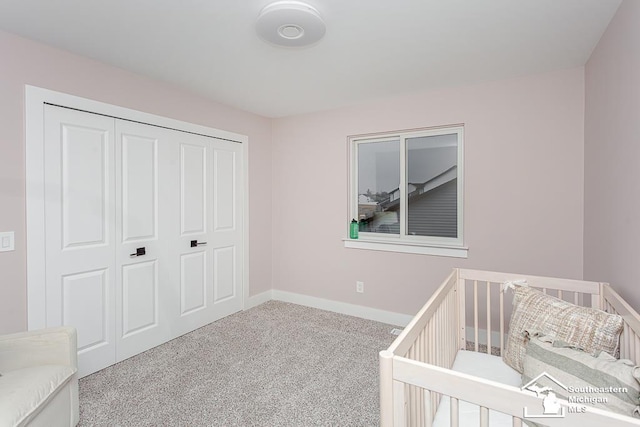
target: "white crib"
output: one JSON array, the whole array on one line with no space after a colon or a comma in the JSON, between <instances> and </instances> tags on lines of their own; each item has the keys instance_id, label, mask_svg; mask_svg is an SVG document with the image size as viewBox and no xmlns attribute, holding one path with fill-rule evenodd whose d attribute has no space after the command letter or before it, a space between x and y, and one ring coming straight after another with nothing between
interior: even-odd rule
<instances>
[{"instance_id":1,"label":"white crib","mask_svg":"<svg viewBox=\"0 0 640 427\"><path fill-rule=\"evenodd\" d=\"M498 347L501 355L505 347L507 330L511 313L511 293L502 292L503 283L518 280L526 280L529 285L561 299L583 306L598 308L621 315L624 320L624 329L620 339L620 357L633 360L636 364L640 363L640 317L608 284L593 282L464 269L455 269L389 348L380 353L380 405L382 426L432 426L437 411L443 397L448 396L447 404L451 426L469 427L461 420L459 409L463 405L475 404L479 409L479 426L490 427L490 414L496 411L511 417L511 425L518 427L523 424L523 408L534 408L540 405L540 398L521 388L450 370L459 350L467 349L467 342L472 343L471 350L491 352L491 347ZM616 426L640 426L640 420L604 410L587 407L587 413L563 418L551 418L535 422L550 426L611 427Z\"/></svg>"}]
</instances>

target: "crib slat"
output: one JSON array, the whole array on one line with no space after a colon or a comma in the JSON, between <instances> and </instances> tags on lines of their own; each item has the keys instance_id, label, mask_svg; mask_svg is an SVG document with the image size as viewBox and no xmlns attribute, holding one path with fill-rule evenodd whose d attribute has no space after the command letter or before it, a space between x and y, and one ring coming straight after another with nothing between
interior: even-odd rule
<instances>
[{"instance_id":1,"label":"crib slat","mask_svg":"<svg viewBox=\"0 0 640 427\"><path fill-rule=\"evenodd\" d=\"M437 342L431 342L431 344L429 347L428 359L429 363L433 363L432 362L435 358L435 354L437 350ZM434 336L435 326L436 326L434 322L431 322L429 326L429 335L433 337Z\"/></svg>"},{"instance_id":2,"label":"crib slat","mask_svg":"<svg viewBox=\"0 0 640 427\"><path fill-rule=\"evenodd\" d=\"M451 297L448 302L447 309L447 321L448 329L447 334L446 353L445 367L449 368L451 361L451 350L456 348L457 344L457 317L455 317L455 305L457 301Z\"/></svg>"},{"instance_id":3,"label":"crib slat","mask_svg":"<svg viewBox=\"0 0 640 427\"><path fill-rule=\"evenodd\" d=\"M417 425L418 419L418 412L420 405L418 405L418 388L412 385L410 388L410 400L409 398L410 404L410 426L414 426Z\"/></svg>"},{"instance_id":4,"label":"crib slat","mask_svg":"<svg viewBox=\"0 0 640 427\"><path fill-rule=\"evenodd\" d=\"M601 295L592 294L591 297L591 307L601 309Z\"/></svg>"},{"instance_id":5,"label":"crib slat","mask_svg":"<svg viewBox=\"0 0 640 427\"><path fill-rule=\"evenodd\" d=\"M478 352L479 339L478 338L478 283L475 279L473 283L474 305L474 341L475 351Z\"/></svg>"},{"instance_id":6,"label":"crib slat","mask_svg":"<svg viewBox=\"0 0 640 427\"><path fill-rule=\"evenodd\" d=\"M513 427L522 427L522 419L516 417L512 417L512 419Z\"/></svg>"},{"instance_id":7,"label":"crib slat","mask_svg":"<svg viewBox=\"0 0 640 427\"><path fill-rule=\"evenodd\" d=\"M422 345L422 356L425 363L428 359L428 352L430 347L434 344L430 338L429 336L425 336Z\"/></svg>"},{"instance_id":8,"label":"crib slat","mask_svg":"<svg viewBox=\"0 0 640 427\"><path fill-rule=\"evenodd\" d=\"M449 343L447 347L449 353L447 359L447 363L446 367L449 368L451 367L454 359L457 352L458 344L459 346L457 335L458 335L457 324L458 317L457 313L458 301L456 298L456 293L452 292L450 295L450 303L449 318L448 323L451 328L448 335L449 339Z\"/></svg>"},{"instance_id":9,"label":"crib slat","mask_svg":"<svg viewBox=\"0 0 640 427\"><path fill-rule=\"evenodd\" d=\"M457 314L459 319L457 323L459 329L457 334L458 340L456 344L456 348L462 349L466 349L466 279L459 279L457 284L458 300L458 312Z\"/></svg>"},{"instance_id":10,"label":"crib slat","mask_svg":"<svg viewBox=\"0 0 640 427\"><path fill-rule=\"evenodd\" d=\"M499 295L500 317L500 326L499 330L500 334L500 355L504 355L504 328L505 324L504 311L504 292L500 292Z\"/></svg>"},{"instance_id":11,"label":"crib slat","mask_svg":"<svg viewBox=\"0 0 640 427\"><path fill-rule=\"evenodd\" d=\"M406 414L405 388L405 384L402 382L394 380L393 383L393 404L394 408L393 412L394 418L394 426L405 426L407 421Z\"/></svg>"},{"instance_id":12,"label":"crib slat","mask_svg":"<svg viewBox=\"0 0 640 427\"><path fill-rule=\"evenodd\" d=\"M621 352L620 357L626 359L631 357L630 352L630 339L629 326L624 321L624 327L623 327L621 343L622 343L620 351Z\"/></svg>"},{"instance_id":13,"label":"crib slat","mask_svg":"<svg viewBox=\"0 0 640 427\"><path fill-rule=\"evenodd\" d=\"M434 328L434 332L435 342L440 343L441 339L442 328L444 324L442 317L442 305L436 313L436 318L437 322ZM435 359L431 362L440 367L440 349L435 354Z\"/></svg>"},{"instance_id":14,"label":"crib slat","mask_svg":"<svg viewBox=\"0 0 640 427\"><path fill-rule=\"evenodd\" d=\"M432 427L433 423L433 419L435 415L435 409L431 403L432 401L432 396L434 393L429 390L425 390L424 401L425 411L425 421L424 425L427 427Z\"/></svg>"},{"instance_id":15,"label":"crib slat","mask_svg":"<svg viewBox=\"0 0 640 427\"><path fill-rule=\"evenodd\" d=\"M487 338L487 354L491 354L491 296L491 282L487 281L486 284L486 301L487 321L486 319L487 324L486 328Z\"/></svg>"},{"instance_id":16,"label":"crib slat","mask_svg":"<svg viewBox=\"0 0 640 427\"><path fill-rule=\"evenodd\" d=\"M489 412L488 408L484 407L480 407L480 427L489 427Z\"/></svg>"},{"instance_id":17,"label":"crib slat","mask_svg":"<svg viewBox=\"0 0 640 427\"><path fill-rule=\"evenodd\" d=\"M459 427L459 400L456 398L450 397L450 426L453 427Z\"/></svg>"},{"instance_id":18,"label":"crib slat","mask_svg":"<svg viewBox=\"0 0 640 427\"><path fill-rule=\"evenodd\" d=\"M447 298L444 303L443 318L444 325L441 329L443 330L442 337L443 340L441 349L442 357L442 366L448 368L449 351L451 339L451 333L455 334L455 329L453 332L451 329L450 316L450 300L451 299Z\"/></svg>"},{"instance_id":19,"label":"crib slat","mask_svg":"<svg viewBox=\"0 0 640 427\"><path fill-rule=\"evenodd\" d=\"M419 402L417 406L420 408L420 414L419 425L424 427L425 423L425 408L423 404L420 404L424 402L424 397L426 393L425 389L420 388Z\"/></svg>"}]
</instances>

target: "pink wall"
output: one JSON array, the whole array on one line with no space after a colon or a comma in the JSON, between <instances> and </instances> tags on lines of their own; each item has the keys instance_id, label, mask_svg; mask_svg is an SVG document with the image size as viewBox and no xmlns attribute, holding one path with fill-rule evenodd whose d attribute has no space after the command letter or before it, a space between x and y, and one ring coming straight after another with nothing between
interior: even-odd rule
<instances>
[{"instance_id":1,"label":"pink wall","mask_svg":"<svg viewBox=\"0 0 640 427\"><path fill-rule=\"evenodd\" d=\"M30 84L130 108L249 135L250 142L249 171L250 177L251 295L273 288L402 313L414 313L454 266L581 278L583 273L584 68L389 99L327 112L270 120L217 104L177 88L36 43L0 32L0 189L0 231L16 230L16 252L0 253L0 333L26 329L26 309L24 187L24 84ZM465 228L469 259L461 259L345 249L343 245L347 224L347 135L448 124L465 122ZM355 280L365 281L365 294L355 293Z\"/></svg>"},{"instance_id":2,"label":"pink wall","mask_svg":"<svg viewBox=\"0 0 640 427\"><path fill-rule=\"evenodd\" d=\"M168 117L247 135L249 139L250 221L250 282L252 295L271 289L271 144L271 120L208 101L195 94L75 55L5 33L0 32L0 152L0 231L14 230L16 234L16 251L0 253L0 333L26 330L26 324L25 181L24 108L24 85L28 84Z\"/></svg>"},{"instance_id":3,"label":"pink wall","mask_svg":"<svg viewBox=\"0 0 640 427\"><path fill-rule=\"evenodd\" d=\"M637 273L640 233L640 21L640 1L624 0L585 67L586 96L585 115L585 196L584 267L585 278L610 282L635 309L640 311L640 296Z\"/></svg>"},{"instance_id":4,"label":"pink wall","mask_svg":"<svg viewBox=\"0 0 640 427\"><path fill-rule=\"evenodd\" d=\"M415 313L451 270L456 266L578 278L583 276L583 187L584 69L578 68L538 76L437 91L418 95L385 100L343 109L275 120L273 128L273 285L277 289L403 313ZM347 135L450 124L465 123L465 228L469 257L465 260L440 257L345 249L342 240L347 235ZM365 281L365 294L357 294L354 287L357 280Z\"/></svg>"}]
</instances>

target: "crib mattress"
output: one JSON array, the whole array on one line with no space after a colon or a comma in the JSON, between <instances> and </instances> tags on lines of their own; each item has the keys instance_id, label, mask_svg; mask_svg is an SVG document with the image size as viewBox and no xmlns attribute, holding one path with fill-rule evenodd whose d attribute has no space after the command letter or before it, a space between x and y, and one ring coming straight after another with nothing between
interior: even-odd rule
<instances>
[{"instance_id":1,"label":"crib mattress","mask_svg":"<svg viewBox=\"0 0 640 427\"><path fill-rule=\"evenodd\" d=\"M455 359L452 370L509 385L519 387L521 383L521 375L503 362L501 357L471 351L459 350ZM480 407L467 402L459 401L459 427L479 426L480 421ZM433 425L435 427L450 427L450 401L449 397L443 397L438 408ZM490 427L512 427L512 417L496 411L489 410Z\"/></svg>"}]
</instances>

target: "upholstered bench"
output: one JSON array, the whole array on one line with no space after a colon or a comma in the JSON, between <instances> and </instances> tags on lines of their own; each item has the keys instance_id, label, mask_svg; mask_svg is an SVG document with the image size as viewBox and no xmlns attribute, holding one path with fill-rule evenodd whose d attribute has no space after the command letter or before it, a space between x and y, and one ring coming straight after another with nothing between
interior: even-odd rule
<instances>
[{"instance_id":1,"label":"upholstered bench","mask_svg":"<svg viewBox=\"0 0 640 427\"><path fill-rule=\"evenodd\" d=\"M0 336L0 427L27 426L75 426L79 420L77 362L77 338L75 328L62 327Z\"/></svg>"}]
</instances>

